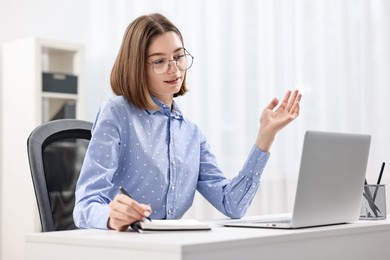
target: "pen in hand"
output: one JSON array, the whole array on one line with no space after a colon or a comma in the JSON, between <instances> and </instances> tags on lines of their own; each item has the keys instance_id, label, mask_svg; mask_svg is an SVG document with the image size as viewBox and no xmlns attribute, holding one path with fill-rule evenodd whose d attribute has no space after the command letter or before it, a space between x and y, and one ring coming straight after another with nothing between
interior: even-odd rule
<instances>
[{"instance_id":1,"label":"pen in hand","mask_svg":"<svg viewBox=\"0 0 390 260\"><path fill-rule=\"evenodd\" d=\"M122 187L119 188L121 193L129 197L130 198L132 198L128 192ZM145 218L149 220L150 221L152 220L150 218L146 216Z\"/></svg>"}]
</instances>

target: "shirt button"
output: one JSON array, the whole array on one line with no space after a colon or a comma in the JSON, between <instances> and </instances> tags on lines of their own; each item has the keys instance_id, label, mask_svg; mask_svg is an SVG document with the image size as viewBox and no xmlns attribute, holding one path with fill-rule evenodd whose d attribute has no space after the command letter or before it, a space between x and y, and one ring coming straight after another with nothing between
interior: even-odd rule
<instances>
[{"instance_id":1,"label":"shirt button","mask_svg":"<svg viewBox=\"0 0 390 260\"><path fill-rule=\"evenodd\" d=\"M175 163L176 162L172 161L172 164L175 165Z\"/></svg>"}]
</instances>

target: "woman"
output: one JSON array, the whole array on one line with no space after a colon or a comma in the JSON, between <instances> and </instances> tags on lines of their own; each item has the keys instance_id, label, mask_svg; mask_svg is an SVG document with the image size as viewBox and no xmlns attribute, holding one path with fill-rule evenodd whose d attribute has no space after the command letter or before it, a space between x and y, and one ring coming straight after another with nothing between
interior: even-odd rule
<instances>
[{"instance_id":1,"label":"woman","mask_svg":"<svg viewBox=\"0 0 390 260\"><path fill-rule=\"evenodd\" d=\"M192 66L193 58L185 48L181 33L170 21L160 14L152 14L139 17L130 24L125 33L121 47L111 73L111 87L116 96L110 99L100 109L92 130L92 136L76 189L76 203L74 211L74 221L78 227L87 228L115 229L121 231L127 230L130 224L147 217L158 219L174 219L182 217L192 204L196 189L215 207L224 214L232 218L239 218L244 215L258 189L260 177L269 157L269 150L277 132L298 116L301 96L297 91L288 91L280 105L276 98L271 101L261 114L260 125L256 141L240 173L230 181L221 172L205 138L197 126L183 116L173 98L186 94L186 71ZM124 187L132 197L118 193L120 187Z\"/></svg>"}]
</instances>

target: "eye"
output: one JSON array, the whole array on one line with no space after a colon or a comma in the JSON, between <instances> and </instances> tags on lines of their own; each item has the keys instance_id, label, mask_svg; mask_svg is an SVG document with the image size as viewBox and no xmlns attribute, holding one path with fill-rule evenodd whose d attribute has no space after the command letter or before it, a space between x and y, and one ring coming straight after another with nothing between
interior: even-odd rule
<instances>
[{"instance_id":1,"label":"eye","mask_svg":"<svg viewBox=\"0 0 390 260\"><path fill-rule=\"evenodd\" d=\"M154 61L151 63L155 65L160 65L165 63L166 59L159 59Z\"/></svg>"},{"instance_id":2,"label":"eye","mask_svg":"<svg viewBox=\"0 0 390 260\"><path fill-rule=\"evenodd\" d=\"M183 54L177 56L176 57L175 55L174 60L179 61L185 58L185 55Z\"/></svg>"}]
</instances>

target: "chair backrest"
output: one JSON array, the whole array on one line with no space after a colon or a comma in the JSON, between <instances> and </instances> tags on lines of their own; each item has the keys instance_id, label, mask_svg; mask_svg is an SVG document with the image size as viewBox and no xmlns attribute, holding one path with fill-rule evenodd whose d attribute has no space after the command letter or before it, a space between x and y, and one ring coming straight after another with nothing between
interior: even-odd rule
<instances>
[{"instance_id":1,"label":"chair backrest","mask_svg":"<svg viewBox=\"0 0 390 260\"><path fill-rule=\"evenodd\" d=\"M87 147L91 138L91 133L92 123L85 121L74 119L61 119L48 122L43 124L32 131L27 141L27 150L33 184L37 201L41 224L43 232L76 229L73 220L72 213L74 208L75 194L75 188Z\"/></svg>"}]
</instances>

